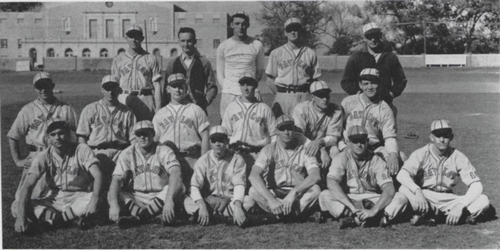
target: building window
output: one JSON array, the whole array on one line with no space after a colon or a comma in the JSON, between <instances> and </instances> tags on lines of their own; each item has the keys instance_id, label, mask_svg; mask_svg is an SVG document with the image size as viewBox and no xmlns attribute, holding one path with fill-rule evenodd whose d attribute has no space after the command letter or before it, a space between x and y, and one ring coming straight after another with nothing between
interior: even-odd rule
<instances>
[{"instance_id":1,"label":"building window","mask_svg":"<svg viewBox=\"0 0 500 250\"><path fill-rule=\"evenodd\" d=\"M42 18L35 18L35 24L42 24Z\"/></svg>"},{"instance_id":2,"label":"building window","mask_svg":"<svg viewBox=\"0 0 500 250\"><path fill-rule=\"evenodd\" d=\"M131 20L129 19L123 19L122 22L122 33L124 38L125 36L127 31L130 26L131 22Z\"/></svg>"},{"instance_id":3,"label":"building window","mask_svg":"<svg viewBox=\"0 0 500 250\"><path fill-rule=\"evenodd\" d=\"M24 24L24 18L18 18L17 20L17 24Z\"/></svg>"},{"instance_id":4,"label":"building window","mask_svg":"<svg viewBox=\"0 0 500 250\"><path fill-rule=\"evenodd\" d=\"M70 17L63 17L62 20L63 31L68 32L70 31Z\"/></svg>"},{"instance_id":5,"label":"building window","mask_svg":"<svg viewBox=\"0 0 500 250\"><path fill-rule=\"evenodd\" d=\"M121 48L117 51L118 56L119 55L123 53L125 53L125 49Z\"/></svg>"},{"instance_id":6,"label":"building window","mask_svg":"<svg viewBox=\"0 0 500 250\"><path fill-rule=\"evenodd\" d=\"M150 20L150 31L153 32L157 32L157 17L151 17Z\"/></svg>"},{"instance_id":7,"label":"building window","mask_svg":"<svg viewBox=\"0 0 500 250\"><path fill-rule=\"evenodd\" d=\"M73 52L72 49L69 48L65 50L65 57L69 57L73 56Z\"/></svg>"},{"instance_id":8,"label":"building window","mask_svg":"<svg viewBox=\"0 0 500 250\"><path fill-rule=\"evenodd\" d=\"M216 49L217 49L220 44L220 39L214 39L213 42L213 48Z\"/></svg>"},{"instance_id":9,"label":"building window","mask_svg":"<svg viewBox=\"0 0 500 250\"><path fill-rule=\"evenodd\" d=\"M97 38L97 19L90 19L89 22L89 38Z\"/></svg>"},{"instance_id":10,"label":"building window","mask_svg":"<svg viewBox=\"0 0 500 250\"><path fill-rule=\"evenodd\" d=\"M186 21L185 13L183 12L179 13L178 14L178 22L179 24L187 22Z\"/></svg>"},{"instance_id":11,"label":"building window","mask_svg":"<svg viewBox=\"0 0 500 250\"><path fill-rule=\"evenodd\" d=\"M87 48L85 48L82 52L82 57L90 57L91 51Z\"/></svg>"},{"instance_id":12,"label":"building window","mask_svg":"<svg viewBox=\"0 0 500 250\"><path fill-rule=\"evenodd\" d=\"M47 57L54 57L55 53L54 54L54 49L50 48L47 50Z\"/></svg>"},{"instance_id":13,"label":"building window","mask_svg":"<svg viewBox=\"0 0 500 250\"><path fill-rule=\"evenodd\" d=\"M106 22L106 38L113 38L114 36L114 20L110 19L107 19Z\"/></svg>"},{"instance_id":14,"label":"building window","mask_svg":"<svg viewBox=\"0 0 500 250\"><path fill-rule=\"evenodd\" d=\"M217 17L216 19L214 16L213 21L213 23L216 24L220 23L220 18Z\"/></svg>"},{"instance_id":15,"label":"building window","mask_svg":"<svg viewBox=\"0 0 500 250\"><path fill-rule=\"evenodd\" d=\"M203 15L202 13L198 13L196 14L195 23L198 24L204 23L203 22Z\"/></svg>"},{"instance_id":16,"label":"building window","mask_svg":"<svg viewBox=\"0 0 500 250\"><path fill-rule=\"evenodd\" d=\"M161 56L160 51L158 48L155 48L153 51L153 55L156 56Z\"/></svg>"},{"instance_id":17,"label":"building window","mask_svg":"<svg viewBox=\"0 0 500 250\"><path fill-rule=\"evenodd\" d=\"M6 39L0 39L0 48L8 48L8 40Z\"/></svg>"},{"instance_id":18,"label":"building window","mask_svg":"<svg viewBox=\"0 0 500 250\"><path fill-rule=\"evenodd\" d=\"M175 48L173 48L170 52L170 57L177 57L178 55L177 49Z\"/></svg>"},{"instance_id":19,"label":"building window","mask_svg":"<svg viewBox=\"0 0 500 250\"><path fill-rule=\"evenodd\" d=\"M108 57L108 50L106 49L102 49L100 52L100 57Z\"/></svg>"},{"instance_id":20,"label":"building window","mask_svg":"<svg viewBox=\"0 0 500 250\"><path fill-rule=\"evenodd\" d=\"M22 48L22 39L18 39L18 47L19 49Z\"/></svg>"}]
</instances>

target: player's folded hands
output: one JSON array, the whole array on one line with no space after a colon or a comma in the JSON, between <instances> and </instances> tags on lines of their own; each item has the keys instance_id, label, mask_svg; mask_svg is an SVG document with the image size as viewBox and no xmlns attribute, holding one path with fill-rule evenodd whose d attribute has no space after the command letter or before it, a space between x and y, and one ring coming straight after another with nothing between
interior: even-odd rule
<instances>
[{"instance_id":1,"label":"player's folded hands","mask_svg":"<svg viewBox=\"0 0 500 250\"><path fill-rule=\"evenodd\" d=\"M378 212L372 209L361 209L359 213L357 213L357 215L360 220L364 221L375 216L377 213Z\"/></svg>"},{"instance_id":2,"label":"player's folded hands","mask_svg":"<svg viewBox=\"0 0 500 250\"><path fill-rule=\"evenodd\" d=\"M442 209L447 216L446 223L450 225L454 225L458 223L458 221L462 215L465 205L460 202L456 201L457 202L452 202L444 207Z\"/></svg>"},{"instance_id":3,"label":"player's folded hands","mask_svg":"<svg viewBox=\"0 0 500 250\"><path fill-rule=\"evenodd\" d=\"M283 212L286 216L287 215L292 211L293 204L296 198L296 191L295 193L292 189L283 200Z\"/></svg>"},{"instance_id":4,"label":"player's folded hands","mask_svg":"<svg viewBox=\"0 0 500 250\"><path fill-rule=\"evenodd\" d=\"M269 208L273 214L277 215L282 213L282 211L283 203L276 199L272 199L274 200L269 201Z\"/></svg>"}]
</instances>

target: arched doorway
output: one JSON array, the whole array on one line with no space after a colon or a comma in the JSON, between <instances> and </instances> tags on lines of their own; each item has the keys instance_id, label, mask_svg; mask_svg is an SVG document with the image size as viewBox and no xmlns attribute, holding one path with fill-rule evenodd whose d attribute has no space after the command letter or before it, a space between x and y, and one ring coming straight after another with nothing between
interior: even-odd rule
<instances>
[{"instance_id":1,"label":"arched doorway","mask_svg":"<svg viewBox=\"0 0 500 250\"><path fill-rule=\"evenodd\" d=\"M170 52L170 57L177 57L178 55L177 49L175 48L173 48Z\"/></svg>"},{"instance_id":2,"label":"arched doorway","mask_svg":"<svg viewBox=\"0 0 500 250\"><path fill-rule=\"evenodd\" d=\"M53 48L49 48L47 51L47 55L45 56L50 57L54 57L55 55L54 49Z\"/></svg>"},{"instance_id":3,"label":"arched doorway","mask_svg":"<svg viewBox=\"0 0 500 250\"><path fill-rule=\"evenodd\" d=\"M156 56L161 56L160 50L157 48L156 47L153 51L153 55Z\"/></svg>"},{"instance_id":4,"label":"arched doorway","mask_svg":"<svg viewBox=\"0 0 500 250\"><path fill-rule=\"evenodd\" d=\"M65 50L65 54L64 52L65 57L69 57L73 56L73 50L70 48L68 48Z\"/></svg>"},{"instance_id":5,"label":"arched doorway","mask_svg":"<svg viewBox=\"0 0 500 250\"><path fill-rule=\"evenodd\" d=\"M82 57L89 57L91 56L91 52L90 49L86 48L84 49L83 49L82 53Z\"/></svg>"},{"instance_id":6,"label":"arched doorway","mask_svg":"<svg viewBox=\"0 0 500 250\"><path fill-rule=\"evenodd\" d=\"M108 57L108 50L106 49L101 49L100 53L100 57Z\"/></svg>"},{"instance_id":7,"label":"arched doorway","mask_svg":"<svg viewBox=\"0 0 500 250\"><path fill-rule=\"evenodd\" d=\"M117 55L119 55L123 53L125 53L125 49L121 48L117 51Z\"/></svg>"}]
</instances>

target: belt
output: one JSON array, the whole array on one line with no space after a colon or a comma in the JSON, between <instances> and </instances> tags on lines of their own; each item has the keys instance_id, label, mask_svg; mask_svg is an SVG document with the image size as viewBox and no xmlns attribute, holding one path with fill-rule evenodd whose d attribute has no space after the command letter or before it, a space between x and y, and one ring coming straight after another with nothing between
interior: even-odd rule
<instances>
[{"instance_id":1,"label":"belt","mask_svg":"<svg viewBox=\"0 0 500 250\"><path fill-rule=\"evenodd\" d=\"M437 188L430 188L428 189L434 192L441 193L453 193L453 191L451 190L445 190L439 191L435 189Z\"/></svg>"},{"instance_id":2,"label":"belt","mask_svg":"<svg viewBox=\"0 0 500 250\"><path fill-rule=\"evenodd\" d=\"M240 153L257 153L261 151L263 147L248 145L235 144L231 144L230 147L231 149Z\"/></svg>"},{"instance_id":3,"label":"belt","mask_svg":"<svg viewBox=\"0 0 500 250\"><path fill-rule=\"evenodd\" d=\"M283 86L276 85L278 93L305 93L309 92L309 83L305 83L305 84L298 86L293 85Z\"/></svg>"},{"instance_id":4,"label":"belt","mask_svg":"<svg viewBox=\"0 0 500 250\"><path fill-rule=\"evenodd\" d=\"M136 95L152 95L152 89L143 89L139 90L123 90L123 94Z\"/></svg>"},{"instance_id":5,"label":"belt","mask_svg":"<svg viewBox=\"0 0 500 250\"><path fill-rule=\"evenodd\" d=\"M32 145L28 145L29 152L30 151L35 152L44 150L46 148L44 147L40 147Z\"/></svg>"}]
</instances>

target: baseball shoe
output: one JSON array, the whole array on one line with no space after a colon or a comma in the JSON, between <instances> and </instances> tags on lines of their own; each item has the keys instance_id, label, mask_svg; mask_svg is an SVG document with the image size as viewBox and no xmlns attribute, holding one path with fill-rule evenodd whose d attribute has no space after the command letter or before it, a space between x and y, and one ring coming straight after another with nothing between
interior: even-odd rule
<instances>
[{"instance_id":1,"label":"baseball shoe","mask_svg":"<svg viewBox=\"0 0 500 250\"><path fill-rule=\"evenodd\" d=\"M315 222L319 224L325 223L327 218L327 216L326 212L320 211L316 211L309 217L309 221L311 222Z\"/></svg>"},{"instance_id":2,"label":"baseball shoe","mask_svg":"<svg viewBox=\"0 0 500 250\"><path fill-rule=\"evenodd\" d=\"M418 226L424 224L425 220L425 218L421 215L413 215L413 216L410 221L410 224L413 226Z\"/></svg>"},{"instance_id":3,"label":"baseball shoe","mask_svg":"<svg viewBox=\"0 0 500 250\"><path fill-rule=\"evenodd\" d=\"M391 226L390 223L388 216L384 213L381 219L380 220L379 226L383 228L389 227Z\"/></svg>"},{"instance_id":4,"label":"baseball shoe","mask_svg":"<svg viewBox=\"0 0 500 250\"><path fill-rule=\"evenodd\" d=\"M140 225L141 221L138 216L124 216L119 218L117 222L118 226L122 229L128 229L128 228Z\"/></svg>"},{"instance_id":5,"label":"baseball shoe","mask_svg":"<svg viewBox=\"0 0 500 250\"><path fill-rule=\"evenodd\" d=\"M475 225L477 222L476 217L475 219L472 215L468 215L466 218L465 222L468 224L473 225Z\"/></svg>"},{"instance_id":6,"label":"baseball shoe","mask_svg":"<svg viewBox=\"0 0 500 250\"><path fill-rule=\"evenodd\" d=\"M353 217L349 216L347 217L346 217L339 219L339 229L344 230L342 229L353 228L358 227L358 225Z\"/></svg>"},{"instance_id":7,"label":"baseball shoe","mask_svg":"<svg viewBox=\"0 0 500 250\"><path fill-rule=\"evenodd\" d=\"M73 221L73 223L78 229L82 230L86 230L92 227L93 225L91 224L93 224L91 220L88 216L83 216Z\"/></svg>"}]
</instances>

